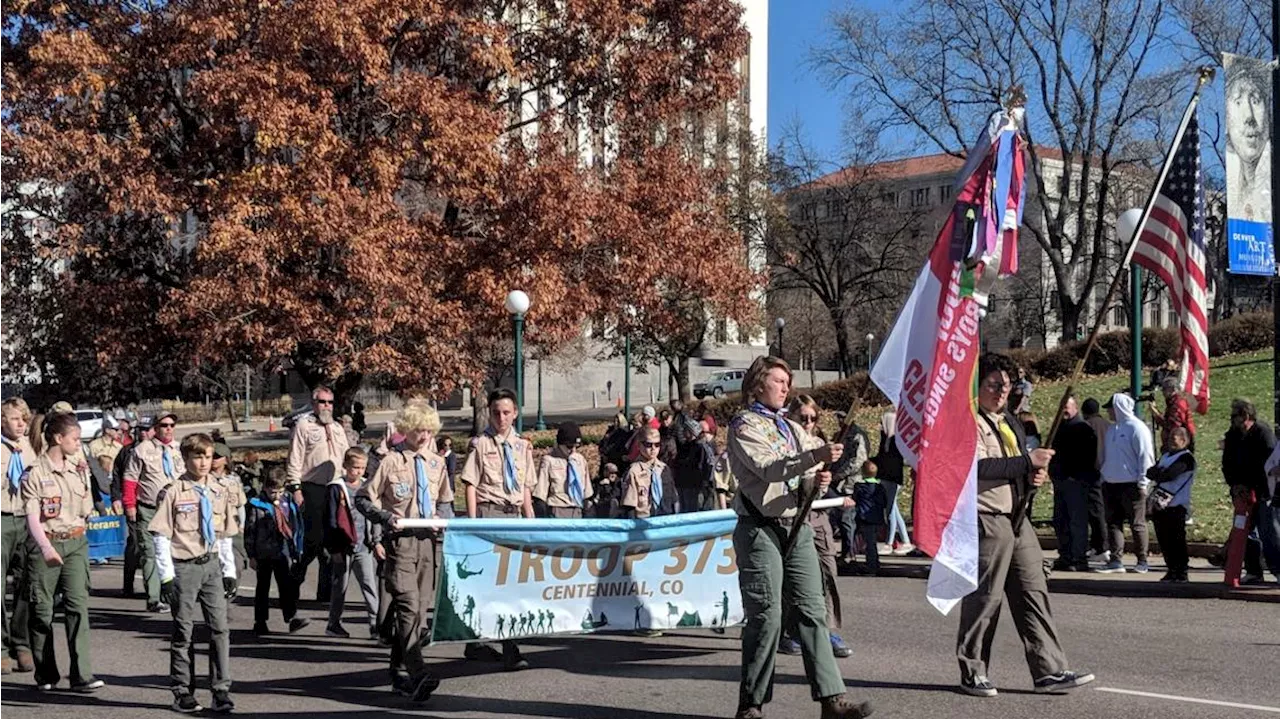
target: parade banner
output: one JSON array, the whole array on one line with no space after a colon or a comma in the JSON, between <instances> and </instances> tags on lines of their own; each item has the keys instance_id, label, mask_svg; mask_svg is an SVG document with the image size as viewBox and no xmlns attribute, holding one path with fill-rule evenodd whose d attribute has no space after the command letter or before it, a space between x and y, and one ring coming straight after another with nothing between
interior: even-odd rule
<instances>
[{"instance_id":1,"label":"parade banner","mask_svg":"<svg viewBox=\"0 0 1280 719\"><path fill-rule=\"evenodd\" d=\"M721 629L744 621L731 535L738 519L733 511L725 510L675 515L643 520L480 519L450 522L444 536L443 559L439 568L432 643L511 639L538 636L647 629L702 628Z\"/></svg>"},{"instance_id":2,"label":"parade banner","mask_svg":"<svg viewBox=\"0 0 1280 719\"><path fill-rule=\"evenodd\" d=\"M1230 273L1271 276L1276 272L1272 231L1271 125L1271 67L1266 61L1224 53L1226 126L1227 222L1228 264Z\"/></svg>"}]
</instances>

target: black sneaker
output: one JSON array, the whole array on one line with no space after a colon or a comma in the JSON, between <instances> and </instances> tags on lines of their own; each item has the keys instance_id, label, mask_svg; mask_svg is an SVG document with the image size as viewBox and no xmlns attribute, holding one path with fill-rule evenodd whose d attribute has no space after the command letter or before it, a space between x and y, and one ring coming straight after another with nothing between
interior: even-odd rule
<instances>
[{"instance_id":1,"label":"black sneaker","mask_svg":"<svg viewBox=\"0 0 1280 719\"><path fill-rule=\"evenodd\" d=\"M427 701L431 695L440 685L440 680L430 674L424 673L417 681L412 693L412 701L419 703L423 703Z\"/></svg>"},{"instance_id":2,"label":"black sneaker","mask_svg":"<svg viewBox=\"0 0 1280 719\"><path fill-rule=\"evenodd\" d=\"M235 706L227 691L213 691L213 701L211 711L218 713L229 713L233 711Z\"/></svg>"},{"instance_id":3,"label":"black sneaker","mask_svg":"<svg viewBox=\"0 0 1280 719\"><path fill-rule=\"evenodd\" d=\"M328 625L325 630L325 635L329 637L342 638L346 639L350 638L350 635L345 628L340 625Z\"/></svg>"},{"instance_id":4,"label":"black sneaker","mask_svg":"<svg viewBox=\"0 0 1280 719\"><path fill-rule=\"evenodd\" d=\"M966 678L962 680L961 688L964 693L974 696L987 698L998 696L997 690L986 676L979 675L972 678Z\"/></svg>"},{"instance_id":5,"label":"black sneaker","mask_svg":"<svg viewBox=\"0 0 1280 719\"><path fill-rule=\"evenodd\" d=\"M255 636L269 636L271 633L266 623L254 624L252 631Z\"/></svg>"},{"instance_id":6,"label":"black sneaker","mask_svg":"<svg viewBox=\"0 0 1280 719\"><path fill-rule=\"evenodd\" d=\"M393 692L402 696L412 697L417 686L413 683L408 675L398 673L393 675L391 683Z\"/></svg>"},{"instance_id":7,"label":"black sneaker","mask_svg":"<svg viewBox=\"0 0 1280 719\"><path fill-rule=\"evenodd\" d=\"M170 613L171 610L168 604L161 602L156 602L147 604L147 612L158 614Z\"/></svg>"},{"instance_id":8,"label":"black sneaker","mask_svg":"<svg viewBox=\"0 0 1280 719\"><path fill-rule=\"evenodd\" d=\"M1078 673L1070 671L1065 671L1035 680L1033 690L1037 693L1049 693L1063 691L1090 683L1096 679L1092 673Z\"/></svg>"},{"instance_id":9,"label":"black sneaker","mask_svg":"<svg viewBox=\"0 0 1280 719\"><path fill-rule=\"evenodd\" d=\"M503 670L508 672L521 671L529 667L528 661L524 659L519 650L514 644L509 644L504 646L502 659L503 665Z\"/></svg>"},{"instance_id":10,"label":"black sneaker","mask_svg":"<svg viewBox=\"0 0 1280 719\"><path fill-rule=\"evenodd\" d=\"M175 698L172 707L173 710L181 713L194 714L202 711L203 707L198 703L193 694L189 692L184 692L180 693L175 693Z\"/></svg>"},{"instance_id":11,"label":"black sneaker","mask_svg":"<svg viewBox=\"0 0 1280 719\"><path fill-rule=\"evenodd\" d=\"M95 679L90 681L78 684L74 684L71 686L71 690L78 693L91 693L97 691L105 686L105 682L99 679Z\"/></svg>"},{"instance_id":12,"label":"black sneaker","mask_svg":"<svg viewBox=\"0 0 1280 719\"><path fill-rule=\"evenodd\" d=\"M296 617L289 622L288 630L290 634L294 634L310 625L310 619L300 617Z\"/></svg>"},{"instance_id":13,"label":"black sneaker","mask_svg":"<svg viewBox=\"0 0 1280 719\"><path fill-rule=\"evenodd\" d=\"M464 657L469 660L493 662L501 662L503 658L502 654L492 646L488 644L476 643L467 644L464 650Z\"/></svg>"}]
</instances>

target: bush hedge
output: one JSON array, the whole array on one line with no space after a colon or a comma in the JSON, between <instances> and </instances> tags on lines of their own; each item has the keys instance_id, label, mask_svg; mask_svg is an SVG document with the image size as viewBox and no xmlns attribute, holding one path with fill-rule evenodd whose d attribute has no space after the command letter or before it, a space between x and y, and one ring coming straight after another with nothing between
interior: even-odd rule
<instances>
[{"instance_id":1,"label":"bush hedge","mask_svg":"<svg viewBox=\"0 0 1280 719\"><path fill-rule=\"evenodd\" d=\"M1209 338L1211 357L1270 348L1274 341L1273 313L1251 313L1236 316L1210 327ZM1037 378L1051 380L1070 376L1087 343L1080 341L1061 345L1050 351L1016 350L1009 353L1020 366L1029 368ZM1130 333L1126 330L1100 334L1097 344L1084 368L1087 374L1106 374L1128 369L1131 365ZM1174 329L1144 329L1142 357L1144 366L1156 366L1170 359L1177 360L1180 343L1179 331Z\"/></svg>"}]
</instances>

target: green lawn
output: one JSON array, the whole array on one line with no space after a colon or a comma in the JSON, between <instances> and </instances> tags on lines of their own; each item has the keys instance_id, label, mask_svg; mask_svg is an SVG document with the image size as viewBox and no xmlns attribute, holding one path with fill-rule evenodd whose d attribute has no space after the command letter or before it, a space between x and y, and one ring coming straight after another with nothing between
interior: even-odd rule
<instances>
[{"instance_id":1,"label":"green lawn","mask_svg":"<svg viewBox=\"0 0 1280 719\"><path fill-rule=\"evenodd\" d=\"M1196 415L1198 473L1193 488L1193 526L1188 527L1188 541L1223 542L1230 530L1232 509L1221 474L1221 453L1217 445L1229 426L1229 410L1232 399L1243 396L1259 405L1259 414L1270 423L1271 415L1270 403L1273 366L1271 351L1224 356L1213 360L1210 379L1213 399L1209 413L1204 416ZM1067 382L1038 383L1032 396L1032 407L1040 422L1041 430L1046 436ZM1081 399L1095 397L1101 403L1113 393L1127 388L1129 379L1127 373L1084 377L1076 390ZM1047 525L1052 516L1052 487L1047 484L1036 500L1031 518L1038 524ZM883 408L864 408L858 411L858 422L871 435L873 444L878 441L879 418ZM904 516L910 521L911 487L909 483L899 495L899 502ZM829 435L835 428L834 420L827 419ZM1158 433L1154 433L1157 445L1159 441Z\"/></svg>"},{"instance_id":2,"label":"green lawn","mask_svg":"<svg viewBox=\"0 0 1280 719\"><path fill-rule=\"evenodd\" d=\"M1271 350L1216 358L1212 361L1210 377L1212 401L1208 415L1195 415L1198 472L1193 488L1193 526L1188 526L1188 540L1193 541L1223 542L1229 532L1233 513L1221 473L1221 454L1218 443L1228 429L1231 400L1244 397L1258 405L1259 415L1270 423L1272 411L1270 404L1273 366ZM1046 436L1066 382L1038 384L1032 397L1032 405ZM1128 386L1128 373L1084 378L1076 390L1080 398L1095 397L1101 402L1111 394ZM1032 520L1050 520L1052 508L1051 491L1036 502ZM1150 421L1150 414L1144 408L1144 417ZM1158 446L1160 434L1153 432ZM1163 410L1162 397L1157 404Z\"/></svg>"}]
</instances>

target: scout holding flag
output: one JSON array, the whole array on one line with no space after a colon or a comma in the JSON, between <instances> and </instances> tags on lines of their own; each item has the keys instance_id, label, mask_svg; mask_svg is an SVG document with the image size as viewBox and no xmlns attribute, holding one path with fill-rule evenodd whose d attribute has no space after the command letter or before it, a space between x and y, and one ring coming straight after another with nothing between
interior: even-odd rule
<instances>
[{"instance_id":1,"label":"scout holding flag","mask_svg":"<svg viewBox=\"0 0 1280 719\"><path fill-rule=\"evenodd\" d=\"M207 434L197 433L183 439L180 449L187 470L160 493L157 499L157 511L147 527L152 536L162 595L172 610L174 626L170 650L170 676L174 710L185 713L203 711L194 696L192 637L197 604L202 610L210 631L210 681L213 697L212 711L225 714L235 708L229 694L231 683L229 668L230 631L227 616L227 594L234 592L237 582L232 538L239 530L232 493L211 475L215 444Z\"/></svg>"}]
</instances>

